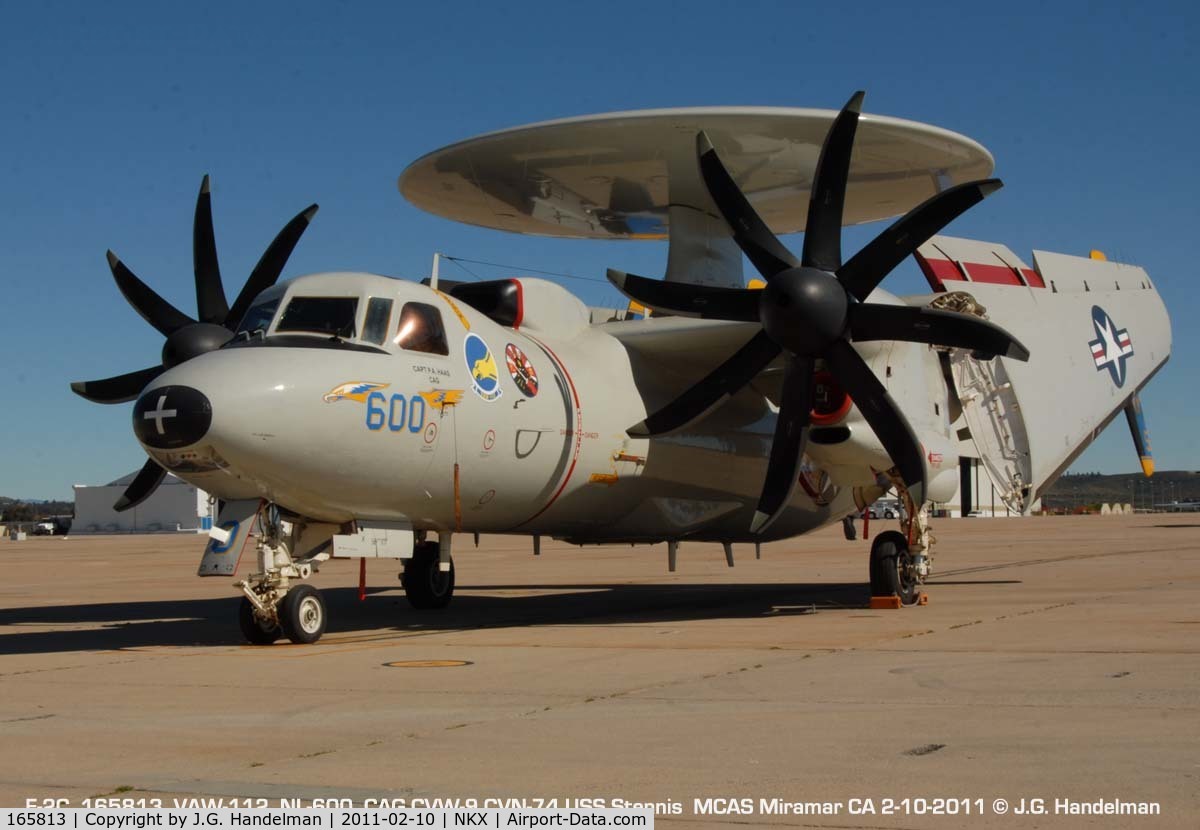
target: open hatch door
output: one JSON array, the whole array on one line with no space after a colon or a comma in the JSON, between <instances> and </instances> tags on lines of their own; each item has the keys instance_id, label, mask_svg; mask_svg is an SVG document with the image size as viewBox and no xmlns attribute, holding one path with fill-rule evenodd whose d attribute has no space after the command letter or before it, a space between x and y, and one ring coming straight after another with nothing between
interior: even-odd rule
<instances>
[{"instance_id":1,"label":"open hatch door","mask_svg":"<svg viewBox=\"0 0 1200 830\"><path fill-rule=\"evenodd\" d=\"M1033 500L1033 479L1030 447L1025 422L1011 382L1001 359L982 361L976 359L966 350L954 349L950 357L952 375L962 409L963 417L981 461L1002 500L1010 510L1022 515L1027 514Z\"/></svg>"}]
</instances>

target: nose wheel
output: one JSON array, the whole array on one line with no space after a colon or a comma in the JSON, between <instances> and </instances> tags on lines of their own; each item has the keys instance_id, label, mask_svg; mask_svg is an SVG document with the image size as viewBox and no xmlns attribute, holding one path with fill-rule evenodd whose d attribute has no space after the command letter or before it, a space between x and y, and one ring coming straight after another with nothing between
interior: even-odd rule
<instances>
[{"instance_id":1,"label":"nose wheel","mask_svg":"<svg viewBox=\"0 0 1200 830\"><path fill-rule=\"evenodd\" d=\"M310 584L300 584L291 588L286 595L279 609L280 625L283 632L291 642L299 644L310 644L317 641L325 631L327 617L325 604L320 592Z\"/></svg>"}]
</instances>

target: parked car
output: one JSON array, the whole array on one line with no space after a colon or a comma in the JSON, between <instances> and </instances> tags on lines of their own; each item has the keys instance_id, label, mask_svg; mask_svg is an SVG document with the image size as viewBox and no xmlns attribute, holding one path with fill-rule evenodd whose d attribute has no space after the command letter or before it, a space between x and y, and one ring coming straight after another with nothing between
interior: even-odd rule
<instances>
[{"instance_id":1,"label":"parked car","mask_svg":"<svg viewBox=\"0 0 1200 830\"><path fill-rule=\"evenodd\" d=\"M869 518L874 519L882 518L889 519L896 518L899 514L898 505L884 502L876 502L868 507L868 514Z\"/></svg>"}]
</instances>

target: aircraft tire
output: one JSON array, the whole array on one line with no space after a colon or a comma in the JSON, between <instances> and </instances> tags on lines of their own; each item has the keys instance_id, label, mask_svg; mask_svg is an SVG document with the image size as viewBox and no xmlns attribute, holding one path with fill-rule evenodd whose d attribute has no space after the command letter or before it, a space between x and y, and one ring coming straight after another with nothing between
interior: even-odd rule
<instances>
[{"instance_id":1,"label":"aircraft tire","mask_svg":"<svg viewBox=\"0 0 1200 830\"><path fill-rule=\"evenodd\" d=\"M919 593L919 584L913 568L906 538L898 531L887 531L876 536L872 544L870 559L870 584L872 596L898 596L904 606L916 603Z\"/></svg>"},{"instance_id":2,"label":"aircraft tire","mask_svg":"<svg viewBox=\"0 0 1200 830\"><path fill-rule=\"evenodd\" d=\"M282 636L282 630L277 626L265 627L254 612L254 607L250 601L243 596L239 605L238 619L240 628L244 636L249 643L255 645L271 645Z\"/></svg>"},{"instance_id":3,"label":"aircraft tire","mask_svg":"<svg viewBox=\"0 0 1200 830\"><path fill-rule=\"evenodd\" d=\"M327 613L324 601L319 591L311 585L303 583L294 586L289 590L280 606L279 613L283 632L291 642L299 644L311 644L320 639L326 629Z\"/></svg>"},{"instance_id":4,"label":"aircraft tire","mask_svg":"<svg viewBox=\"0 0 1200 830\"><path fill-rule=\"evenodd\" d=\"M419 610L432 610L445 608L450 602L454 591L455 579L454 563L451 561L449 573L444 573L439 570L439 549L436 543L427 542L417 545L412 558L405 561L402 582L407 599L412 607Z\"/></svg>"}]
</instances>

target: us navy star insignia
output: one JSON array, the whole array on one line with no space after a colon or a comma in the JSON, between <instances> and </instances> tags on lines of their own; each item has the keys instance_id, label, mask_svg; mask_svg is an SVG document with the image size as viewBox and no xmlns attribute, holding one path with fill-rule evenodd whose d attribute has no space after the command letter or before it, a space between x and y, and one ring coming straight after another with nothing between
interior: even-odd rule
<instances>
[{"instance_id":1,"label":"us navy star insignia","mask_svg":"<svg viewBox=\"0 0 1200 830\"><path fill-rule=\"evenodd\" d=\"M1107 368L1114 383L1119 388L1123 386L1126 374L1126 360L1134 354L1131 338L1126 329L1118 329L1110 316L1100 306L1092 306L1092 320L1097 339L1090 341L1089 344L1097 371Z\"/></svg>"}]
</instances>

